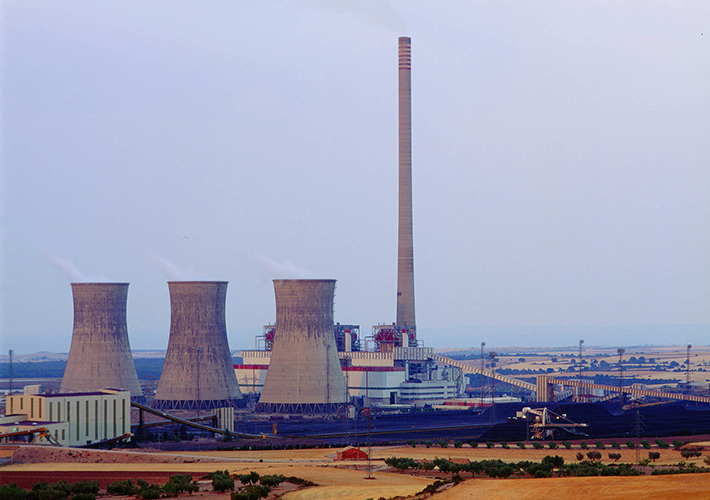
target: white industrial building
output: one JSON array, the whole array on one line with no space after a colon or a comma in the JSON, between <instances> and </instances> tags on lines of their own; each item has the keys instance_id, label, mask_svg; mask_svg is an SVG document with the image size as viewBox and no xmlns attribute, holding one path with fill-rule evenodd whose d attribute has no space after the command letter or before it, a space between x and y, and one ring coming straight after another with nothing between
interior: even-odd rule
<instances>
[{"instance_id":1,"label":"white industrial building","mask_svg":"<svg viewBox=\"0 0 710 500\"><path fill-rule=\"evenodd\" d=\"M64 446L78 446L121 436L130 432L131 420L130 391L123 390L104 389L97 392L45 394L33 394L29 393L8 396L6 404L6 416L0 418L0 433L14 432L43 427L47 428L57 441Z\"/></svg>"}]
</instances>

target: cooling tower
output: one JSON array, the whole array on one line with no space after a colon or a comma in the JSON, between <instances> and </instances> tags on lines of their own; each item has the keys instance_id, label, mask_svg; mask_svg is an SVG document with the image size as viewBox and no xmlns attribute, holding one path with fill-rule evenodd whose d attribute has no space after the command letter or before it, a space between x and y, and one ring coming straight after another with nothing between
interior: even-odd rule
<instances>
[{"instance_id":1,"label":"cooling tower","mask_svg":"<svg viewBox=\"0 0 710 500\"><path fill-rule=\"evenodd\" d=\"M281 413L317 413L333 411L346 400L345 381L339 360L334 334L333 311L335 280L274 280L276 304L276 337L271 355L271 359L257 411Z\"/></svg>"},{"instance_id":2,"label":"cooling tower","mask_svg":"<svg viewBox=\"0 0 710 500\"><path fill-rule=\"evenodd\" d=\"M106 388L123 389L129 390L133 400L143 401L143 394L138 379L129 344L126 315L128 283L71 283L74 308L73 334L67 363L59 392L91 392Z\"/></svg>"},{"instance_id":3,"label":"cooling tower","mask_svg":"<svg viewBox=\"0 0 710 500\"><path fill-rule=\"evenodd\" d=\"M169 282L171 313L170 335L165 361L153 404L155 408L170 409L207 409L234 406L238 406L242 400L231 357L227 340L225 307L227 282L196 282Z\"/></svg>"},{"instance_id":4,"label":"cooling tower","mask_svg":"<svg viewBox=\"0 0 710 500\"><path fill-rule=\"evenodd\" d=\"M399 175L398 261L397 284L397 325L415 327L414 268L413 245L412 204L411 114L411 39L407 37L399 37L399 46Z\"/></svg>"}]
</instances>

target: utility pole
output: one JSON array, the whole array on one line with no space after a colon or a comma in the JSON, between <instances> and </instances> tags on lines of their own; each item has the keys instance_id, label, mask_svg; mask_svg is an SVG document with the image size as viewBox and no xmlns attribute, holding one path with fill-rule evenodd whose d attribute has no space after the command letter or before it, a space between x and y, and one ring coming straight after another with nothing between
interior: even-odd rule
<instances>
[{"instance_id":1,"label":"utility pole","mask_svg":"<svg viewBox=\"0 0 710 500\"><path fill-rule=\"evenodd\" d=\"M202 346L198 346L197 349L197 367L196 365L197 371L197 412L198 416L201 416L201 412L202 402L200 399L200 359L202 354L203 348Z\"/></svg>"},{"instance_id":2,"label":"utility pole","mask_svg":"<svg viewBox=\"0 0 710 500\"><path fill-rule=\"evenodd\" d=\"M579 342L578 368L578 377L581 385L582 379L582 347L584 343L584 340L580 339ZM582 393L582 386L577 387L577 401L580 402L583 400Z\"/></svg>"},{"instance_id":3,"label":"utility pole","mask_svg":"<svg viewBox=\"0 0 710 500\"><path fill-rule=\"evenodd\" d=\"M10 370L9 377L9 395L12 395L13 383L13 360L14 350L10 349L9 352L9 366Z\"/></svg>"},{"instance_id":4,"label":"utility pole","mask_svg":"<svg viewBox=\"0 0 710 500\"><path fill-rule=\"evenodd\" d=\"M624 410L623 409L624 399L624 393L622 392L623 386L623 372L622 357L625 352L625 348L617 348L617 352L619 356L619 389L620 407L620 411Z\"/></svg>"},{"instance_id":5,"label":"utility pole","mask_svg":"<svg viewBox=\"0 0 710 500\"><path fill-rule=\"evenodd\" d=\"M686 394L690 394L691 390L690 386L691 382L690 375L690 350L692 347L692 345L688 343L687 348L686 369Z\"/></svg>"},{"instance_id":6,"label":"utility pole","mask_svg":"<svg viewBox=\"0 0 710 500\"><path fill-rule=\"evenodd\" d=\"M484 382L485 378L484 378L483 374L480 375L481 379L481 386L480 405L483 405L485 387L484 386ZM485 342L481 342L481 368L482 372L485 368L484 349L484 348L486 344Z\"/></svg>"},{"instance_id":7,"label":"utility pole","mask_svg":"<svg viewBox=\"0 0 710 500\"><path fill-rule=\"evenodd\" d=\"M497 355L497 353L493 351L489 351L489 355L491 362L491 368L492 376L490 377L491 385L491 410L490 414L491 424L495 424L495 377L494 379L495 371L495 365L494 361Z\"/></svg>"},{"instance_id":8,"label":"utility pole","mask_svg":"<svg viewBox=\"0 0 710 500\"><path fill-rule=\"evenodd\" d=\"M636 450L635 456L637 465L640 461L640 438L642 427L642 417L637 409L634 420L636 439L635 452Z\"/></svg>"}]
</instances>

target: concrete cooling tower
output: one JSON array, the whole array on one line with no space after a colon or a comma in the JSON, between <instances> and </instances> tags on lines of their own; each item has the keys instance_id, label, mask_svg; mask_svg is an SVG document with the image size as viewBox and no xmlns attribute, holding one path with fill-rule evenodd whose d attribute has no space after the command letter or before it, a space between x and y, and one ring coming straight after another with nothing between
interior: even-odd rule
<instances>
[{"instance_id":1,"label":"concrete cooling tower","mask_svg":"<svg viewBox=\"0 0 710 500\"><path fill-rule=\"evenodd\" d=\"M129 344L126 318L128 283L72 283L74 310L73 334L67 363L59 392L91 392L106 388L123 389L130 390L132 400L143 401L143 393L139 383Z\"/></svg>"},{"instance_id":2,"label":"concrete cooling tower","mask_svg":"<svg viewBox=\"0 0 710 500\"><path fill-rule=\"evenodd\" d=\"M257 411L280 413L319 413L335 411L339 405L347 400L345 382L338 356L334 334L333 309L335 280L274 280L276 304L276 336L271 355L271 359Z\"/></svg>"},{"instance_id":3,"label":"concrete cooling tower","mask_svg":"<svg viewBox=\"0 0 710 500\"><path fill-rule=\"evenodd\" d=\"M227 282L169 282L171 313L170 335L165 361L153 404L158 409L206 409L237 406L241 403L242 397L235 374L227 340L225 307Z\"/></svg>"}]
</instances>

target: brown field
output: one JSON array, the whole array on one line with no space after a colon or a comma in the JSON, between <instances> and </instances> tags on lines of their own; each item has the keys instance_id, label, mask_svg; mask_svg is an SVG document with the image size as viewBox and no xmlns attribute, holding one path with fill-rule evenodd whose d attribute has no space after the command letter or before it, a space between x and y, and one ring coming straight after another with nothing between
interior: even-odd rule
<instances>
[{"instance_id":1,"label":"brown field","mask_svg":"<svg viewBox=\"0 0 710 500\"><path fill-rule=\"evenodd\" d=\"M661 371L647 369L652 365L624 367L624 373L628 376L650 379L674 379L678 382L684 382L686 378L686 373L683 365L686 360L686 347L683 345L663 347L641 347L627 348L623 359L644 356L647 360L653 358L656 364L674 361L681 364L679 372L668 369ZM564 371L571 366L571 358L562 355L578 355L578 350L574 349L547 351L542 348L530 352L536 356L525 355L521 348L521 354L512 356L502 355L498 357L497 368L528 370L535 370L552 368L556 376L569 376ZM691 373L691 382L710 382L710 346L694 346L690 351ZM616 348L606 347L585 346L582 356L588 363L592 359L599 361L603 360L612 365L612 371L583 371L583 377L592 377L596 374L615 375L618 371L618 356L616 352ZM479 359L462 361L479 368L480 364ZM657 384L648 386L657 389ZM525 362L520 362L519 358L525 358ZM512 351L516 348L505 348ZM551 358L557 358L554 363ZM564 372L558 372L561 367ZM446 351L441 353L446 356Z\"/></svg>"},{"instance_id":2,"label":"brown field","mask_svg":"<svg viewBox=\"0 0 710 500\"><path fill-rule=\"evenodd\" d=\"M87 478L93 474L98 478L124 478L134 474L154 478L155 482L163 481L170 473L189 472L196 478L217 469L238 473L253 470L263 474L281 474L300 477L316 482L319 486L298 491L283 490L279 492L285 500L311 500L337 498L349 500L413 495L436 478L387 472L382 459L393 456L408 456L416 459L453 458L466 458L473 460L499 458L504 461L539 460L546 455L556 454L564 457L566 461L574 461L579 448L550 450L488 448L429 448L415 447L373 447L374 480L366 479L365 462L337 462L333 460L336 450L328 449L238 452L234 451L210 451L185 453L185 459L192 461L197 457L226 460L213 463L47 463L13 464L0 469L0 481L4 483L26 475L35 482L41 478L63 478L70 482ZM508 498L522 499L557 498L591 499L606 498L615 499L639 497L651 500L681 498L688 500L710 498L710 474L665 476L528 479L470 479L455 487L435 495L434 499L483 498L490 500ZM672 450L661 450L661 459L656 464L674 464L681 460L679 452ZM194 495L203 500L229 499L228 495L219 495L204 491ZM614 450L622 455L622 462L634 462L635 450ZM611 449L607 448L601 452L605 459ZM209 489L209 482L203 482L204 489ZM694 460L698 465L702 465L702 460Z\"/></svg>"}]
</instances>

